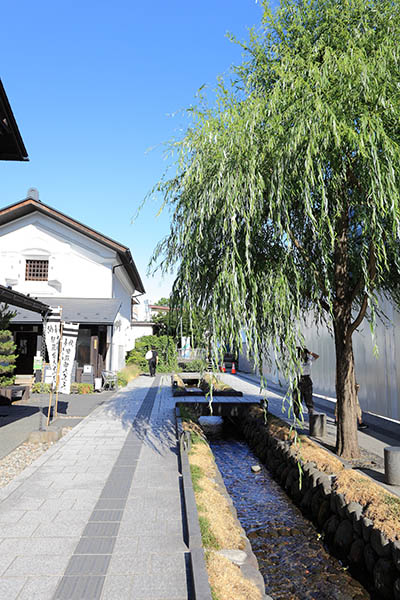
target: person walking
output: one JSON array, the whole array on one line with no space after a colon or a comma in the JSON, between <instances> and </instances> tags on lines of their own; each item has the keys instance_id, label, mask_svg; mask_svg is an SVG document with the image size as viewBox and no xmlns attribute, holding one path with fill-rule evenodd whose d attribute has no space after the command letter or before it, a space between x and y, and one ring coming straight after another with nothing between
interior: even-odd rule
<instances>
[{"instance_id":1,"label":"person walking","mask_svg":"<svg viewBox=\"0 0 400 600\"><path fill-rule=\"evenodd\" d=\"M158 354L154 346L153 346L151 350L147 353L146 354L146 358L148 358L149 369L150 375L151 377L155 377L157 364L158 364Z\"/></svg>"},{"instance_id":2,"label":"person walking","mask_svg":"<svg viewBox=\"0 0 400 600\"><path fill-rule=\"evenodd\" d=\"M310 351L306 348L297 347L298 356L300 361L300 372L298 376L293 396L293 407L296 417L299 417L300 413L301 405L304 402L308 410L309 416L313 413L314 409L313 398L313 385L311 377L311 367L313 362L319 358L319 355Z\"/></svg>"}]
</instances>

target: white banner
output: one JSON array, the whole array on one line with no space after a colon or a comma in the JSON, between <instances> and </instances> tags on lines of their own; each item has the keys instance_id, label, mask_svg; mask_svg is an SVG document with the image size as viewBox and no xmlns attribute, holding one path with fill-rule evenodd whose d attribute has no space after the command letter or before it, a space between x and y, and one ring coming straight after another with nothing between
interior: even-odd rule
<instances>
[{"instance_id":1,"label":"white banner","mask_svg":"<svg viewBox=\"0 0 400 600\"><path fill-rule=\"evenodd\" d=\"M50 313L47 317L44 329L45 331L45 338L52 378L52 389L55 389L56 385L56 380L60 333L61 307L51 308Z\"/></svg>"},{"instance_id":2,"label":"white banner","mask_svg":"<svg viewBox=\"0 0 400 600\"><path fill-rule=\"evenodd\" d=\"M77 337L78 337L79 324L69 323L64 323L63 327L62 342L60 367L59 388L59 392L66 394L70 393L71 376L75 355Z\"/></svg>"}]
</instances>

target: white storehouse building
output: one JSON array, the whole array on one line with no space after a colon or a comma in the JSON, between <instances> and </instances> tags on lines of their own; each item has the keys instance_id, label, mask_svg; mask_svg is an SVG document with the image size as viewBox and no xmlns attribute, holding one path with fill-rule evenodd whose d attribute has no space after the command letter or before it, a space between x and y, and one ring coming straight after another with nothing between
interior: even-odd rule
<instances>
[{"instance_id":1,"label":"white storehouse building","mask_svg":"<svg viewBox=\"0 0 400 600\"><path fill-rule=\"evenodd\" d=\"M75 370L77 382L85 365L91 365L95 377L104 369L116 371L124 366L126 352L134 347L134 339L151 332L151 327L137 322L133 308L137 305L138 299L145 291L129 249L117 242L40 201L37 190L29 189L27 198L0 210L0 284L36 298L49 305L62 307L62 320L79 323ZM42 346L42 324L41 315L19 308L12 322L12 328L17 346L18 357L16 373L29 374L33 372L33 358Z\"/></svg>"}]
</instances>

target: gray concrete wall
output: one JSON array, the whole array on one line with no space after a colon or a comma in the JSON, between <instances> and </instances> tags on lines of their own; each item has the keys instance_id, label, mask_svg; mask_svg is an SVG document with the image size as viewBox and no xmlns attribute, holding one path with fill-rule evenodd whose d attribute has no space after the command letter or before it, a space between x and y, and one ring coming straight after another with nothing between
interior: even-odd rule
<instances>
[{"instance_id":1,"label":"gray concrete wall","mask_svg":"<svg viewBox=\"0 0 400 600\"><path fill-rule=\"evenodd\" d=\"M356 367L356 378L360 385L359 398L360 404L363 410L391 419L400 420L400 315L389 302L383 301L381 305L385 313L391 319L391 324L385 325L379 321L376 326L375 339L378 350L378 356L374 356L372 339L369 325L365 320L362 325L353 335L353 344ZM319 354L320 358L313 364L312 373L315 393L335 397L335 374L336 364L334 342L332 337L326 327L317 327L310 322L304 331L307 346L310 350ZM278 372L265 365L262 373L273 382L278 383L280 379L284 383ZM239 362L241 370L249 372L254 372L252 363L246 358L245 353L240 355Z\"/></svg>"}]
</instances>

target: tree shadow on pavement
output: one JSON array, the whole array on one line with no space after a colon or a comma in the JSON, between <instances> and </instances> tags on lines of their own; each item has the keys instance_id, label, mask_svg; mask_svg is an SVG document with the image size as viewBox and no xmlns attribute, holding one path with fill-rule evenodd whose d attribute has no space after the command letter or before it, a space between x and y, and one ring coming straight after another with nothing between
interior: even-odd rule
<instances>
[{"instance_id":1,"label":"tree shadow on pavement","mask_svg":"<svg viewBox=\"0 0 400 600\"><path fill-rule=\"evenodd\" d=\"M4 405L0 406L0 427L4 426L17 421L31 416L36 413L40 410L38 406L16 405Z\"/></svg>"}]
</instances>

